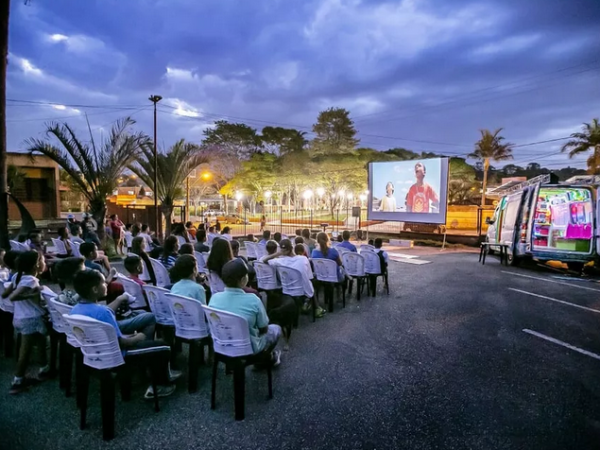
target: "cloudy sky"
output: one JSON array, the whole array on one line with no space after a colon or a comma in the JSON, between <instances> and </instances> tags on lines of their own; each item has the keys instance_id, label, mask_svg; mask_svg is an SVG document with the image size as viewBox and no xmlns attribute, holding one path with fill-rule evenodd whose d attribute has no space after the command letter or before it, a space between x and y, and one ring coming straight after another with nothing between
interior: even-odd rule
<instances>
[{"instance_id":1,"label":"cloudy sky","mask_svg":"<svg viewBox=\"0 0 600 450\"><path fill-rule=\"evenodd\" d=\"M120 117L131 115L145 132L152 133L151 93L165 97L159 105L159 144L168 146L178 138L201 141L203 129L218 119L242 122L260 129L267 125L293 126L308 132L319 111L333 105L349 109L360 133L362 145L383 150L394 147L456 155L467 155L478 136L478 129L504 127L507 140L520 145L565 137L600 114L600 1L596 0L209 0L32 0L25 6L23 0L12 0L8 84L8 143L10 151L24 151L24 138L41 135L48 119L64 119L86 134L85 112L98 136ZM515 164L537 162L548 167L583 166L584 156L571 161L559 154L560 141L515 148Z\"/></svg>"}]
</instances>

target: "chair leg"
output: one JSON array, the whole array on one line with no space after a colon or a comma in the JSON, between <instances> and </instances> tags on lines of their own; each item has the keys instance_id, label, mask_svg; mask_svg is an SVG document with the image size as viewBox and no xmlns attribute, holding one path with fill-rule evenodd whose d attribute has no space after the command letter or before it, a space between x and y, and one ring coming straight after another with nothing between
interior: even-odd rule
<instances>
[{"instance_id":1,"label":"chair leg","mask_svg":"<svg viewBox=\"0 0 600 450\"><path fill-rule=\"evenodd\" d=\"M216 355L214 355L213 362L212 374L211 401L211 408L212 410L216 409L216 387L217 377L218 363L219 363L218 359Z\"/></svg>"},{"instance_id":2,"label":"chair leg","mask_svg":"<svg viewBox=\"0 0 600 450\"><path fill-rule=\"evenodd\" d=\"M197 391L198 382L199 362L199 349L200 343L197 341L190 341L189 346L189 360L188 365L189 367L188 372L189 376L188 383L188 392L193 393Z\"/></svg>"},{"instance_id":3,"label":"chair leg","mask_svg":"<svg viewBox=\"0 0 600 450\"><path fill-rule=\"evenodd\" d=\"M236 360L235 364L233 380L234 386L235 420L244 420L245 416L245 366L240 362Z\"/></svg>"},{"instance_id":4,"label":"chair leg","mask_svg":"<svg viewBox=\"0 0 600 450\"><path fill-rule=\"evenodd\" d=\"M103 437L104 441L114 439L115 429L115 381L112 373L108 371L101 371L101 405L102 417Z\"/></svg>"},{"instance_id":5,"label":"chair leg","mask_svg":"<svg viewBox=\"0 0 600 450\"><path fill-rule=\"evenodd\" d=\"M360 302L360 296L362 284L363 279L359 277L358 279L357 277L357 302Z\"/></svg>"},{"instance_id":6,"label":"chair leg","mask_svg":"<svg viewBox=\"0 0 600 450\"><path fill-rule=\"evenodd\" d=\"M81 371L80 382L77 391L77 395L78 403L80 407L80 428L81 430L85 429L86 425L88 398L90 378L90 369L84 366Z\"/></svg>"}]
</instances>

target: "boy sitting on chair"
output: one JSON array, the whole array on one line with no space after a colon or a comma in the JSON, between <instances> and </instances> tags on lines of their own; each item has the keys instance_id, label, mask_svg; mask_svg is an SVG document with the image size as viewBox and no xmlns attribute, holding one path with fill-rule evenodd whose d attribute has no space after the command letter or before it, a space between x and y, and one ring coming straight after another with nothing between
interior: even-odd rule
<instances>
[{"instance_id":1,"label":"boy sitting on chair","mask_svg":"<svg viewBox=\"0 0 600 450\"><path fill-rule=\"evenodd\" d=\"M248 324L254 354L265 352L271 354L271 360L274 366L278 366L280 362L281 351L274 350L282 333L280 325L269 324L269 319L262 301L256 295L245 293L243 289L248 281L248 268L242 260L234 259L223 266L221 277L226 287L224 292L220 292L213 295L210 301L210 307L235 314L245 318Z\"/></svg>"}]
</instances>

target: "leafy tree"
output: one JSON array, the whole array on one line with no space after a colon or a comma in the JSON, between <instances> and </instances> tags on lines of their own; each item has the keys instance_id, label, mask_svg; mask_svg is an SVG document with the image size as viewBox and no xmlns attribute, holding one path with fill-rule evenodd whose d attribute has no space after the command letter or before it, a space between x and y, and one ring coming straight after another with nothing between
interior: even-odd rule
<instances>
[{"instance_id":1,"label":"leafy tree","mask_svg":"<svg viewBox=\"0 0 600 450\"><path fill-rule=\"evenodd\" d=\"M214 128L205 129L203 144L220 147L224 151L241 159L247 159L254 153L262 150L262 140L255 129L242 123L232 123L223 120L215 122Z\"/></svg>"},{"instance_id":2,"label":"leafy tree","mask_svg":"<svg viewBox=\"0 0 600 450\"><path fill-rule=\"evenodd\" d=\"M475 145L475 150L468 157L473 158L483 161L483 177L481 205L485 205L485 199L487 183L488 171L490 167L490 160L497 161L512 159L512 154L513 144L502 142L506 139L498 134L502 131L501 127L492 133L488 130L480 130L481 138Z\"/></svg>"},{"instance_id":3,"label":"leafy tree","mask_svg":"<svg viewBox=\"0 0 600 450\"><path fill-rule=\"evenodd\" d=\"M312 142L312 155L317 156L321 155L342 154L352 152L360 141L356 137L357 132L347 110L343 108L330 108L319 113L317 120L312 129L316 135Z\"/></svg>"},{"instance_id":4,"label":"leafy tree","mask_svg":"<svg viewBox=\"0 0 600 450\"><path fill-rule=\"evenodd\" d=\"M279 127L272 127L268 126L263 128L262 133L262 140L266 147L270 151L279 155L284 155L291 152L300 151L305 147L308 142L305 137L306 133L298 130Z\"/></svg>"},{"instance_id":5,"label":"leafy tree","mask_svg":"<svg viewBox=\"0 0 600 450\"><path fill-rule=\"evenodd\" d=\"M106 199L118 185L118 179L124 168L136 158L140 151L141 146L148 142L148 137L142 133L130 134L130 128L136 122L129 117L115 122L107 138L97 148L91 135L91 143L84 142L77 137L73 129L66 123L59 124L54 122L47 125L46 134L58 142L58 146L52 144L51 141L34 138L28 139L26 143L30 154L41 153L56 162L75 182L88 201L91 214L98 224L103 224L106 212ZM98 235L102 239L104 232L104 227L98 227Z\"/></svg>"},{"instance_id":6,"label":"leafy tree","mask_svg":"<svg viewBox=\"0 0 600 450\"><path fill-rule=\"evenodd\" d=\"M195 144L186 143L183 139L176 142L166 153L160 151L157 156L157 185L155 194L161 203L161 210L166 222L166 235L170 234L171 230L173 209L175 200L184 196L184 186L186 178L196 167L207 162L216 155L208 153ZM129 164L128 168L138 176L148 186L154 186L154 149L152 143L148 142L141 146L141 155L136 161Z\"/></svg>"},{"instance_id":7,"label":"leafy tree","mask_svg":"<svg viewBox=\"0 0 600 450\"><path fill-rule=\"evenodd\" d=\"M14 195L15 190L21 187L25 179L25 173L18 167L10 164L7 168L8 188L8 192Z\"/></svg>"},{"instance_id":8,"label":"leafy tree","mask_svg":"<svg viewBox=\"0 0 600 450\"><path fill-rule=\"evenodd\" d=\"M590 174L600 174L600 126L599 119L594 118L591 123L583 123L583 131L571 134L571 140L566 143L562 148L563 152L569 151L569 157L572 158L576 155L582 153L592 150L592 153L587 160L588 170Z\"/></svg>"},{"instance_id":9,"label":"leafy tree","mask_svg":"<svg viewBox=\"0 0 600 450\"><path fill-rule=\"evenodd\" d=\"M467 163L464 158L450 158L449 167L449 185L448 200L449 204L469 204L480 184L476 181L476 175L475 168Z\"/></svg>"}]
</instances>

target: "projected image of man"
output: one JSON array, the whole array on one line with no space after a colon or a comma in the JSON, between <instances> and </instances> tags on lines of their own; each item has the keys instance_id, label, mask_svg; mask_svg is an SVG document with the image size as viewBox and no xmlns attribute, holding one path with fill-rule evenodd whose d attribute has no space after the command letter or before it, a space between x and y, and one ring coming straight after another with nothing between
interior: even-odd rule
<instances>
[{"instance_id":1,"label":"projected image of man","mask_svg":"<svg viewBox=\"0 0 600 450\"><path fill-rule=\"evenodd\" d=\"M432 212L432 209L439 210L439 199L438 195L432 187L427 183L424 180L426 173L426 166L420 162L415 165L415 171L416 183L411 186L406 197L406 208L408 212L421 213L427 213Z\"/></svg>"},{"instance_id":2,"label":"projected image of man","mask_svg":"<svg viewBox=\"0 0 600 450\"><path fill-rule=\"evenodd\" d=\"M394 196L393 197L394 191L394 187L392 182L388 182L386 185L386 195L382 198L380 206L379 211L386 212L396 212L396 200Z\"/></svg>"}]
</instances>

